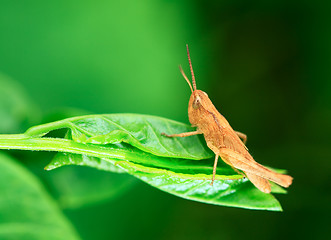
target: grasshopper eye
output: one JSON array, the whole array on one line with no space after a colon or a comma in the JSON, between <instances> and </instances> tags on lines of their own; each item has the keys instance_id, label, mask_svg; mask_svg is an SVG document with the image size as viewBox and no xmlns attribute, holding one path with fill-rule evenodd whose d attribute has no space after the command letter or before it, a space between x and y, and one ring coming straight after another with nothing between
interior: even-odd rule
<instances>
[{"instance_id":1,"label":"grasshopper eye","mask_svg":"<svg viewBox=\"0 0 331 240\"><path fill-rule=\"evenodd\" d=\"M198 109L200 106L200 98L198 97L194 99L192 106L194 109Z\"/></svg>"}]
</instances>

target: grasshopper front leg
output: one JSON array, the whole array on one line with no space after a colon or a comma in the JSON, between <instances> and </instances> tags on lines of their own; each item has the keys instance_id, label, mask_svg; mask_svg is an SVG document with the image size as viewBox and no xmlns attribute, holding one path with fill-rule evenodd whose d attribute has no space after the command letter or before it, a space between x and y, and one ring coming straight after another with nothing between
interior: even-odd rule
<instances>
[{"instance_id":1,"label":"grasshopper front leg","mask_svg":"<svg viewBox=\"0 0 331 240\"><path fill-rule=\"evenodd\" d=\"M169 135L165 133L161 133L161 135L168 137L186 137L196 135L201 134L203 133L198 130L195 131L189 132L188 132L177 134L173 134Z\"/></svg>"}]
</instances>

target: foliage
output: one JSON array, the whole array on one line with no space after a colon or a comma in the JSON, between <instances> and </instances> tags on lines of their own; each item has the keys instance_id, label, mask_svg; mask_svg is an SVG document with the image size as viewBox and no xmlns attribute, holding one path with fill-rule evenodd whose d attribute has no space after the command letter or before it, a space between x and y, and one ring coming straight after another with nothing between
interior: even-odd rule
<instances>
[{"instance_id":1,"label":"foliage","mask_svg":"<svg viewBox=\"0 0 331 240\"><path fill-rule=\"evenodd\" d=\"M25 134L9 135L1 135L0 140L0 148L11 149L44 150L60 152L45 169L50 170L66 165L83 165L107 171L119 173L127 172L153 186L165 191L184 198L212 204L239 207L253 209L261 209L277 211L281 210L279 203L271 194L266 194L259 191L249 182L240 175L224 164L218 164L216 180L213 186L209 185L212 177L212 154L198 135L185 138L168 138L161 135L162 132L173 133L192 131L192 128L184 124L163 118L145 115L133 114L110 114L108 115L95 115L74 117L30 128ZM53 138L47 137L47 133L67 127L69 130L64 138ZM273 187L274 192L284 192L279 188Z\"/></svg>"},{"instance_id":2,"label":"foliage","mask_svg":"<svg viewBox=\"0 0 331 240\"><path fill-rule=\"evenodd\" d=\"M45 239L56 240L65 239L72 240L79 239L73 227L60 210L56 203L47 192L38 179L30 173L23 167L10 157L5 155L4 153L0 153L0 190L1 194L0 209L0 239L32 239L41 240Z\"/></svg>"}]
</instances>

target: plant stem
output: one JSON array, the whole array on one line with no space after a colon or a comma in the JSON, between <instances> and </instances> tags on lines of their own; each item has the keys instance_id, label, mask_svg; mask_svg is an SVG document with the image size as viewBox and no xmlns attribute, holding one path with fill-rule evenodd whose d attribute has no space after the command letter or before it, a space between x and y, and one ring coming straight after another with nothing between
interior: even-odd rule
<instances>
[{"instance_id":1,"label":"plant stem","mask_svg":"<svg viewBox=\"0 0 331 240\"><path fill-rule=\"evenodd\" d=\"M148 166L155 166L167 169L175 169L180 170L188 168L192 170L197 169L210 169L210 166L191 164L187 164L183 167L175 162L182 160L173 159L173 161L169 161L169 158L158 157L135 149L134 151L129 148L121 148L115 145L109 144L105 146L93 144L80 143L69 139L53 138L38 138L29 136L25 134L0 134L0 149L11 150L9 149L38 151L52 151L86 155L103 159L112 159L116 161L121 160L127 161ZM40 133L54 126L48 126L46 124L39 128L32 129L34 133ZM239 175L237 176L232 176L232 179L243 177Z\"/></svg>"},{"instance_id":2,"label":"plant stem","mask_svg":"<svg viewBox=\"0 0 331 240\"><path fill-rule=\"evenodd\" d=\"M129 152L124 149L116 148L110 146L104 147L100 146L96 146L92 144L87 145L82 143L78 143L71 140L66 139L50 138L32 138L24 134L2 135L0 133L0 149L4 149L8 150L12 149L21 150L46 151L65 152L79 154L84 154L95 157L104 158L112 158L124 160L128 160L133 158L137 158L137 154Z\"/></svg>"},{"instance_id":3,"label":"plant stem","mask_svg":"<svg viewBox=\"0 0 331 240\"><path fill-rule=\"evenodd\" d=\"M27 136L23 134L4 135L0 134L0 149L10 150L11 149L22 150L43 151L66 152L66 153L81 154L99 158L104 158L120 160L131 161L140 164L152 165L159 166L162 161L166 167L172 162L165 158L156 156L137 150L132 151L131 149L125 148L121 148L115 145L109 145L105 146L93 144L88 144L76 142L72 140L67 139L53 138L35 138ZM199 168L199 166L192 166L192 168Z\"/></svg>"}]
</instances>

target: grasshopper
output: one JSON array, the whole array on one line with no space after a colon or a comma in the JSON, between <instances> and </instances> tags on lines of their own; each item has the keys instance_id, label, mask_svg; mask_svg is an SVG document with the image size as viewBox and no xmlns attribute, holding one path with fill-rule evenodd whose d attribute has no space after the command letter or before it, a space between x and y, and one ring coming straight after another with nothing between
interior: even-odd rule
<instances>
[{"instance_id":1,"label":"grasshopper","mask_svg":"<svg viewBox=\"0 0 331 240\"><path fill-rule=\"evenodd\" d=\"M199 134L203 134L208 147L215 153L215 157L213 169L213 174L211 184L212 186L215 179L217 163L219 156L227 164L231 166L237 172L245 176L261 191L267 193L271 193L271 186L269 180L276 183L281 186L288 187L291 185L293 179L291 176L277 173L267 168L256 162L250 154L245 144L247 139L246 135L240 132L234 131L226 119L217 110L206 93L200 90L197 90L195 78L191 61L188 45L186 45L188 58L192 79L192 85L181 66L179 66L181 73L188 84L192 93L189 100L188 111L189 120L192 126L197 128L196 131L168 135L164 133L161 134L167 137L185 137Z\"/></svg>"}]
</instances>

